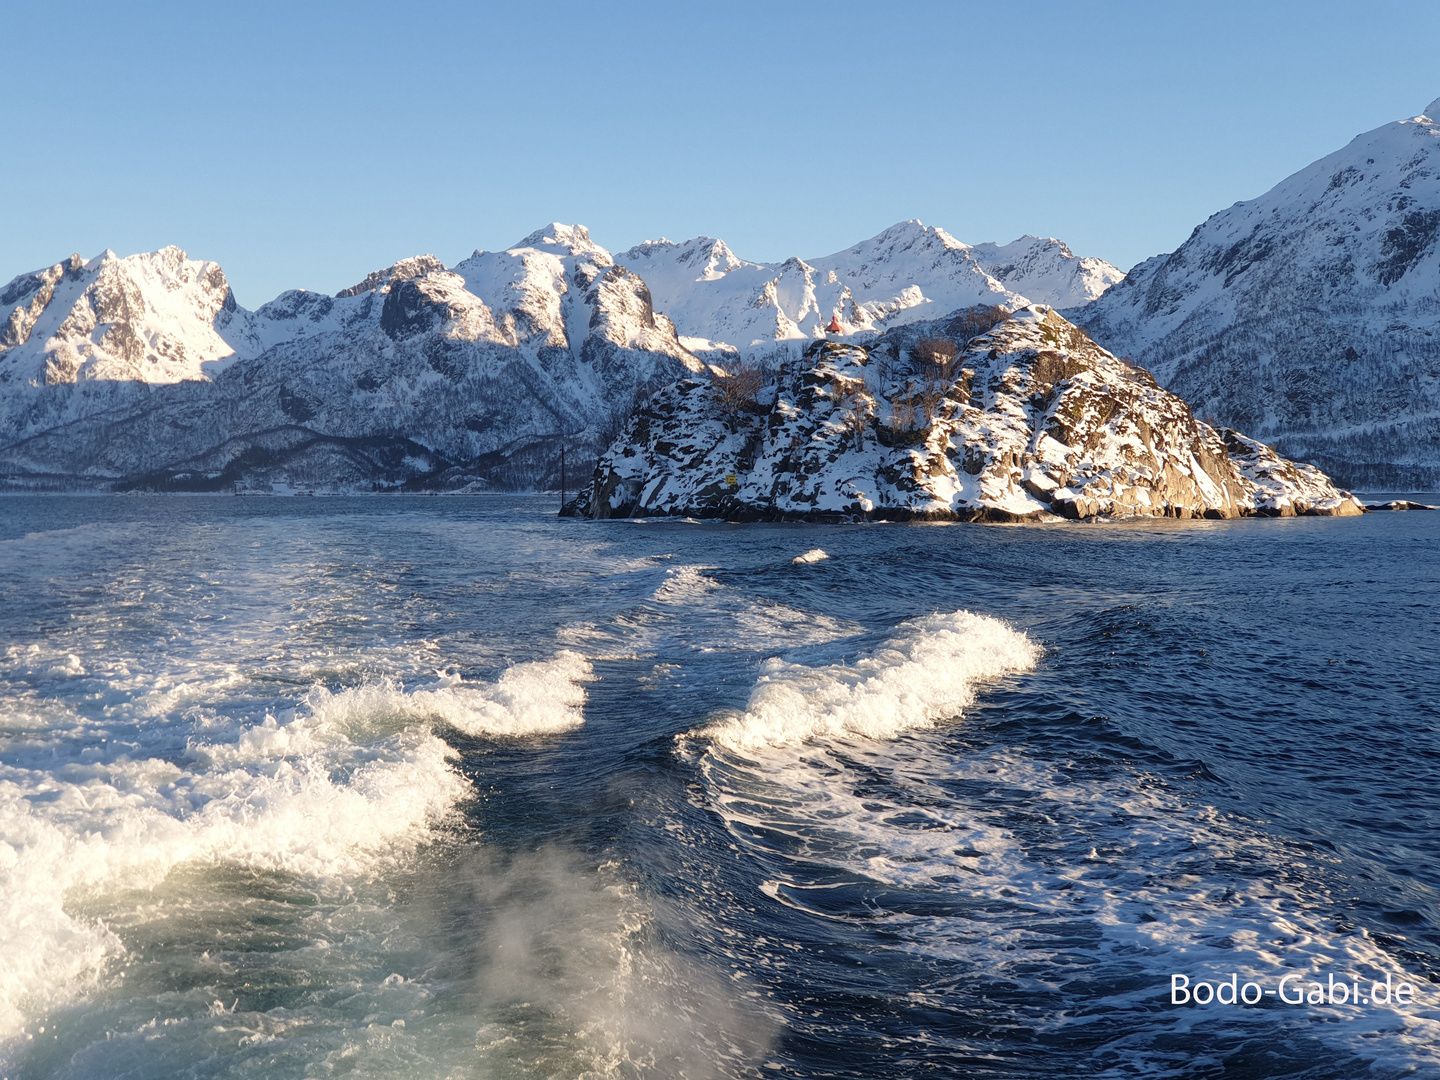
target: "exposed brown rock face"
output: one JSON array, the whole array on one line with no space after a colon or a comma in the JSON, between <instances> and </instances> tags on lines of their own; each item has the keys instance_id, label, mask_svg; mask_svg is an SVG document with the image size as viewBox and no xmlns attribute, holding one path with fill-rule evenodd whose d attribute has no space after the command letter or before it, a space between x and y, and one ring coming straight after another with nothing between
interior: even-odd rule
<instances>
[{"instance_id":1,"label":"exposed brown rock face","mask_svg":"<svg viewBox=\"0 0 1440 1080\"><path fill-rule=\"evenodd\" d=\"M677 381L654 395L600 460L593 478L572 506L572 513L596 517L672 514L750 519L920 518L1000 521L1149 516L1232 518L1246 515L1355 514L1362 508L1316 469L1287 461L1235 431L1220 432L1196 419L1184 401L1160 388L1149 373L1115 358L1048 307L1034 306L1008 316L973 312L890 332L863 345L820 342L783 367L738 410L723 376Z\"/></svg>"}]
</instances>

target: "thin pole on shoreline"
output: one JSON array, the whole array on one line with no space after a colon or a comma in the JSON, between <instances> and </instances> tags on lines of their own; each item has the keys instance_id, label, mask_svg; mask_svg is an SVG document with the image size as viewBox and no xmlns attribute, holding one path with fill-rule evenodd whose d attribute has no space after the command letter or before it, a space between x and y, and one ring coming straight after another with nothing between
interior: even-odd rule
<instances>
[{"instance_id":1,"label":"thin pole on shoreline","mask_svg":"<svg viewBox=\"0 0 1440 1080\"><path fill-rule=\"evenodd\" d=\"M566 476L565 447L562 439L560 450L561 507L562 512L566 502Z\"/></svg>"}]
</instances>

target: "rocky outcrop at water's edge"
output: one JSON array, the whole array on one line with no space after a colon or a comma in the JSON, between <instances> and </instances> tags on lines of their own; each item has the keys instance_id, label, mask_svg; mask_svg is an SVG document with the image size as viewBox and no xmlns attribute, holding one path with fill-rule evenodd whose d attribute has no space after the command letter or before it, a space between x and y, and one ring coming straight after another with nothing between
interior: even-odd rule
<instances>
[{"instance_id":1,"label":"rocky outcrop at water's edge","mask_svg":"<svg viewBox=\"0 0 1440 1080\"><path fill-rule=\"evenodd\" d=\"M683 378L652 394L597 463L593 477L564 513L595 518L672 515L749 520L912 519L1010 521L1104 518L1347 515L1363 513L1361 505L1316 468L1284 459L1260 442L1198 421L1184 401L1160 387L1149 373L1111 355L1049 307L1034 305L1011 314L995 307L971 309L940 320L896 328L863 344L820 340L772 372L737 364L723 374Z\"/></svg>"}]
</instances>

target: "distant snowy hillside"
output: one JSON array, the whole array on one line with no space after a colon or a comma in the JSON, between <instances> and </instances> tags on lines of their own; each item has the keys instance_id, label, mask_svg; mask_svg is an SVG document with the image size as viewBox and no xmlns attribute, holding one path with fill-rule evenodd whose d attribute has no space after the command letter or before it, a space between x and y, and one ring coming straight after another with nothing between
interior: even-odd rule
<instances>
[{"instance_id":1,"label":"distant snowy hillside","mask_svg":"<svg viewBox=\"0 0 1440 1080\"><path fill-rule=\"evenodd\" d=\"M235 485L362 488L410 483L535 483L552 471L561 436L577 451L599 447L614 415L627 411L638 389L703 367L680 343L670 320L654 312L646 284L591 242L583 227L551 225L503 252L477 252L450 271L430 255L402 261L336 296L290 291L252 312L237 307L218 265L191 261L178 248L124 259L72 260L13 280L0 294L0 470L14 484L84 481L202 489Z\"/></svg>"},{"instance_id":2,"label":"distant snowy hillside","mask_svg":"<svg viewBox=\"0 0 1440 1080\"><path fill-rule=\"evenodd\" d=\"M1004 283L1007 288L1023 294L1034 302L1058 308L1074 308L1096 299L1126 276L1122 271L1101 259L1090 257L1077 257L1066 244L1058 240L1027 235L1004 246L987 243L977 244L970 250L978 263L992 276Z\"/></svg>"},{"instance_id":3,"label":"distant snowy hillside","mask_svg":"<svg viewBox=\"0 0 1440 1080\"><path fill-rule=\"evenodd\" d=\"M677 244L663 239L638 245L616 257L649 283L657 308L670 316L693 349L761 356L785 352L822 337L834 318L844 334L863 333L937 317L978 304L996 304L1015 309L1033 301L1068 305L1092 299L1124 274L1099 259L1077 259L1062 242L1026 237L1002 248L992 244L970 247L940 229L909 220L853 247L823 258L760 264L740 259L723 241L703 236Z\"/></svg>"},{"instance_id":4,"label":"distant snowy hillside","mask_svg":"<svg viewBox=\"0 0 1440 1080\"><path fill-rule=\"evenodd\" d=\"M1418 117L1384 125L1286 179L1258 199L1239 203L1211 217L1174 253L1147 260L1092 305L1068 313L1106 347L1152 369L1163 385L1189 400L1198 413L1248 431L1294 457L1316 462L1351 487L1410 489L1440 486L1440 103L1438 98Z\"/></svg>"},{"instance_id":5,"label":"distant snowy hillside","mask_svg":"<svg viewBox=\"0 0 1440 1080\"><path fill-rule=\"evenodd\" d=\"M861 326L895 325L935 318L974 304L1001 304L1011 308L1025 305L1025 299L986 273L971 253L970 248L939 228L925 226L917 220L898 224L870 239L845 250L814 261L815 268L847 282L866 317Z\"/></svg>"},{"instance_id":6,"label":"distant snowy hillside","mask_svg":"<svg viewBox=\"0 0 1440 1080\"><path fill-rule=\"evenodd\" d=\"M618 260L648 282L656 308L673 320L684 341L693 349L715 352L719 356L740 352L750 355L773 351L776 342L811 341L850 297L847 290L837 282L830 281L797 258L781 264L761 264L739 259L721 240L700 237L678 244L663 240L647 242L619 254Z\"/></svg>"},{"instance_id":7,"label":"distant snowy hillside","mask_svg":"<svg viewBox=\"0 0 1440 1080\"><path fill-rule=\"evenodd\" d=\"M237 332L244 338L244 316L236 327L237 310L224 275L218 264L190 260L175 246L157 252L120 258L108 250L90 261L75 255L63 263L12 279L0 293L0 383L53 385L84 380L133 380L146 383L168 383L201 378L241 355L227 338Z\"/></svg>"},{"instance_id":8,"label":"distant snowy hillside","mask_svg":"<svg viewBox=\"0 0 1440 1080\"><path fill-rule=\"evenodd\" d=\"M1085 295L1097 260L1077 260L1061 243L1028 238L1003 248L974 249L914 220L825 259L764 264L741 260L718 239L646 243L615 259L579 225L551 224L501 252L478 251L451 268L430 254L403 259L335 295L289 290L254 311L238 307L221 267L172 247L150 254L71 259L13 280L0 291L0 481L13 487L97 485L167 489L337 490L554 484L561 444L578 460L602 450L641 392L740 356L780 361L839 324L838 336L873 337L876 332L978 305L1018 309L1029 302L1002 277L1054 295Z\"/></svg>"}]
</instances>

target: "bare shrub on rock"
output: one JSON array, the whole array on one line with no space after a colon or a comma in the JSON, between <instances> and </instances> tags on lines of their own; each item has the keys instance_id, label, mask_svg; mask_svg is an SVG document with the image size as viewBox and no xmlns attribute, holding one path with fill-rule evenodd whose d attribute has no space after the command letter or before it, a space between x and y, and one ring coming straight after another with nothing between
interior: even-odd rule
<instances>
[{"instance_id":1,"label":"bare shrub on rock","mask_svg":"<svg viewBox=\"0 0 1440 1080\"><path fill-rule=\"evenodd\" d=\"M635 414L646 406L652 395L663 385L659 380L650 379L636 383L629 398L619 401L605 416L598 425L597 436L601 449L608 447L626 433Z\"/></svg>"},{"instance_id":2,"label":"bare shrub on rock","mask_svg":"<svg viewBox=\"0 0 1440 1080\"><path fill-rule=\"evenodd\" d=\"M954 336L962 341L966 342L987 332L1010 317L1012 311L1000 305L976 305L957 314L948 325Z\"/></svg>"},{"instance_id":3,"label":"bare shrub on rock","mask_svg":"<svg viewBox=\"0 0 1440 1080\"><path fill-rule=\"evenodd\" d=\"M768 381L768 372L758 364L742 361L714 371L712 375L711 392L732 433L738 429L739 418L742 413L757 412L759 408L759 398Z\"/></svg>"},{"instance_id":4,"label":"bare shrub on rock","mask_svg":"<svg viewBox=\"0 0 1440 1080\"><path fill-rule=\"evenodd\" d=\"M960 345L952 338L932 336L919 339L910 350L912 365L920 377L920 384L908 395L915 408L916 420L928 427L935 419L959 369L959 360L962 355Z\"/></svg>"},{"instance_id":5,"label":"bare shrub on rock","mask_svg":"<svg viewBox=\"0 0 1440 1080\"><path fill-rule=\"evenodd\" d=\"M830 395L840 415L841 422L853 439L857 450L863 450L865 445L865 434L872 421L875 401L867 392L863 382L835 376L831 380Z\"/></svg>"},{"instance_id":6,"label":"bare shrub on rock","mask_svg":"<svg viewBox=\"0 0 1440 1080\"><path fill-rule=\"evenodd\" d=\"M911 348L911 354L918 371L927 378L943 379L948 378L960 349L958 343L950 338L934 336L920 338Z\"/></svg>"}]
</instances>

